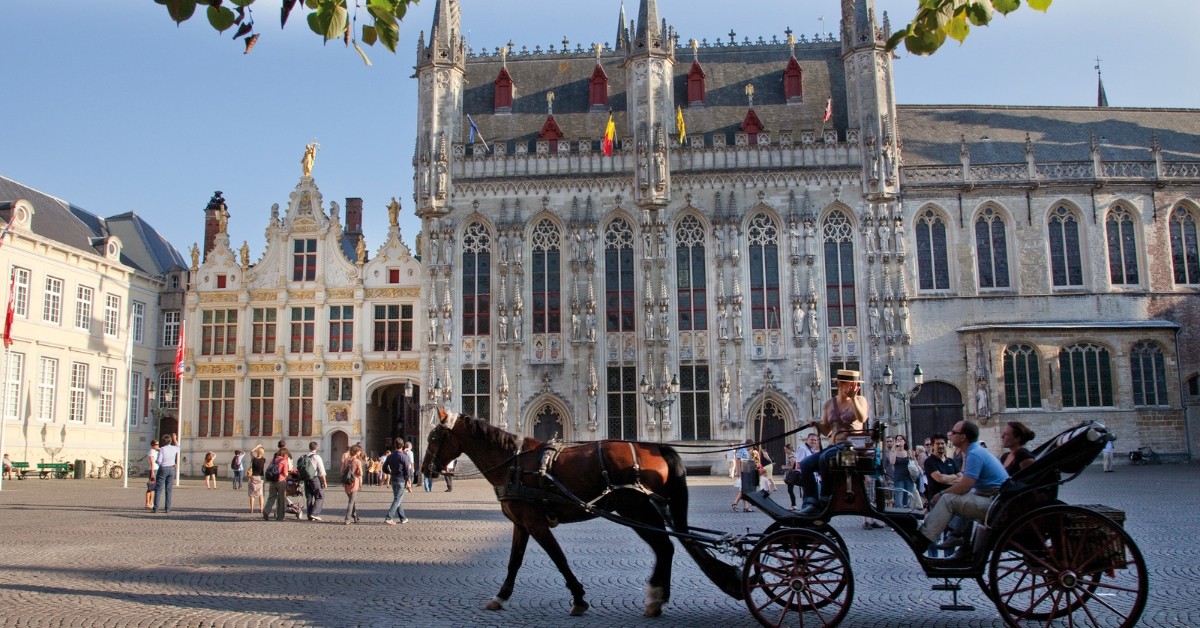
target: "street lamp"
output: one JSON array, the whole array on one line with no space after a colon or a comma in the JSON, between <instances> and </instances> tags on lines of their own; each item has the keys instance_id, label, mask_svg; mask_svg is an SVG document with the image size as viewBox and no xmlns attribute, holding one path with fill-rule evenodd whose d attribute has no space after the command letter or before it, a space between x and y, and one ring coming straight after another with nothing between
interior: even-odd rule
<instances>
[{"instance_id":1,"label":"street lamp","mask_svg":"<svg viewBox=\"0 0 1200 628\"><path fill-rule=\"evenodd\" d=\"M912 399L918 395L923 384L924 374L918 363L912 372L913 386L905 391L899 391L899 384L895 379L890 365L886 365L883 374L884 382L889 394L902 402L903 406L903 415L905 434L911 436L911 428L909 412L909 407Z\"/></svg>"},{"instance_id":2,"label":"street lamp","mask_svg":"<svg viewBox=\"0 0 1200 628\"><path fill-rule=\"evenodd\" d=\"M676 401L680 385L677 374L672 376L669 382L664 380L660 384L652 385L644 373L638 386L643 398L655 412L661 442L663 433L671 429L671 423L666 410ZM652 420L648 428L655 429L655 421Z\"/></svg>"}]
</instances>

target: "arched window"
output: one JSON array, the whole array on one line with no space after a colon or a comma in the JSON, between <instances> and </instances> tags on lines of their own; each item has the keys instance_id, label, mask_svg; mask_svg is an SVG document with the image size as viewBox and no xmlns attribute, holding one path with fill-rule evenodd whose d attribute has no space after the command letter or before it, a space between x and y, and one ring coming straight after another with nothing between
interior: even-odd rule
<instances>
[{"instance_id":1,"label":"arched window","mask_svg":"<svg viewBox=\"0 0 1200 628\"><path fill-rule=\"evenodd\" d=\"M462 336L490 335L490 234L482 222L476 221L467 226L462 239L463 260L462 269Z\"/></svg>"},{"instance_id":2,"label":"arched window","mask_svg":"<svg viewBox=\"0 0 1200 628\"><path fill-rule=\"evenodd\" d=\"M532 286L532 333L559 333L561 328L561 235L557 226L550 219L542 219L533 230L531 239L532 259L531 288Z\"/></svg>"},{"instance_id":3,"label":"arched window","mask_svg":"<svg viewBox=\"0 0 1200 628\"><path fill-rule=\"evenodd\" d=\"M620 217L609 223L604 235L605 261L605 302L606 332L629 332L636 331L635 324L634 293L633 232L628 222Z\"/></svg>"},{"instance_id":4,"label":"arched window","mask_svg":"<svg viewBox=\"0 0 1200 628\"><path fill-rule=\"evenodd\" d=\"M1115 285L1135 285L1139 283L1138 267L1134 229L1134 222L1128 210L1123 207L1117 206L1109 212L1106 221L1107 249L1111 283Z\"/></svg>"},{"instance_id":5,"label":"arched window","mask_svg":"<svg viewBox=\"0 0 1200 628\"><path fill-rule=\"evenodd\" d=\"M699 221L693 216L686 216L678 224L675 231L677 290L678 331L707 330L705 243L705 232Z\"/></svg>"},{"instance_id":6,"label":"arched window","mask_svg":"<svg viewBox=\"0 0 1200 628\"><path fill-rule=\"evenodd\" d=\"M1133 388L1134 406L1162 406L1168 404L1164 354L1161 348L1157 343L1149 341L1142 341L1135 344L1132 349L1130 355L1131 379Z\"/></svg>"},{"instance_id":7,"label":"arched window","mask_svg":"<svg viewBox=\"0 0 1200 628\"><path fill-rule=\"evenodd\" d=\"M918 268L918 281L920 290L949 290L949 279L946 225L939 214L930 208L919 214L915 228Z\"/></svg>"},{"instance_id":8,"label":"arched window","mask_svg":"<svg viewBox=\"0 0 1200 628\"><path fill-rule=\"evenodd\" d=\"M1173 210L1169 224L1174 280L1177 285L1195 285L1200 284L1200 255L1198 251L1197 229L1195 216L1182 205Z\"/></svg>"},{"instance_id":9,"label":"arched window","mask_svg":"<svg viewBox=\"0 0 1200 628\"><path fill-rule=\"evenodd\" d=\"M1041 408L1039 362L1038 354L1032 346L1024 344L1012 344L1005 348L1003 359L1003 368L1005 399L1005 407L1009 409L1024 408Z\"/></svg>"},{"instance_id":10,"label":"arched window","mask_svg":"<svg viewBox=\"0 0 1200 628\"><path fill-rule=\"evenodd\" d=\"M1001 215L989 206L981 211L975 223L975 231L977 262L980 288L1006 288L1010 287L1005 224Z\"/></svg>"},{"instance_id":11,"label":"arched window","mask_svg":"<svg viewBox=\"0 0 1200 628\"><path fill-rule=\"evenodd\" d=\"M1059 362L1063 407L1113 407L1112 368L1110 354L1107 348L1091 343L1083 343L1062 348L1059 355Z\"/></svg>"},{"instance_id":12,"label":"arched window","mask_svg":"<svg viewBox=\"0 0 1200 628\"><path fill-rule=\"evenodd\" d=\"M785 98L788 103L802 101L803 92L802 71L796 58L794 56L790 58L785 70L783 78L785 93Z\"/></svg>"},{"instance_id":13,"label":"arched window","mask_svg":"<svg viewBox=\"0 0 1200 628\"><path fill-rule=\"evenodd\" d=\"M748 257L750 280L750 308L752 329L780 329L779 254L779 233L778 226L767 214L760 212L753 217L747 230L747 238L749 246Z\"/></svg>"},{"instance_id":14,"label":"arched window","mask_svg":"<svg viewBox=\"0 0 1200 628\"><path fill-rule=\"evenodd\" d=\"M1052 282L1054 287L1077 287L1083 285L1082 267L1078 221L1075 215L1064 206L1059 206L1051 212L1048 222L1048 228Z\"/></svg>"},{"instance_id":15,"label":"arched window","mask_svg":"<svg viewBox=\"0 0 1200 628\"><path fill-rule=\"evenodd\" d=\"M827 311L827 320L830 327L857 326L854 266L853 231L849 219L843 211L835 210L828 215L823 224L824 256Z\"/></svg>"},{"instance_id":16,"label":"arched window","mask_svg":"<svg viewBox=\"0 0 1200 628\"><path fill-rule=\"evenodd\" d=\"M680 407L680 436L682 440L708 440L712 438L711 386L708 366L700 364L680 365L680 391L679 395Z\"/></svg>"},{"instance_id":17,"label":"arched window","mask_svg":"<svg viewBox=\"0 0 1200 628\"><path fill-rule=\"evenodd\" d=\"M611 366L606 369L606 397L608 430L607 437L611 439L628 440L635 440L638 436L637 413L638 399L636 368L632 366Z\"/></svg>"}]
</instances>

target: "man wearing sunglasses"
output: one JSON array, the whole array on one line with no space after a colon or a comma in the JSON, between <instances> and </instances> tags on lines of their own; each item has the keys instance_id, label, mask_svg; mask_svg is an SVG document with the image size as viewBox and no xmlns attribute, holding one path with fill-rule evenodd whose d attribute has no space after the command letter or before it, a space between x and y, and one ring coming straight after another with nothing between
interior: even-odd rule
<instances>
[{"instance_id":1,"label":"man wearing sunglasses","mask_svg":"<svg viewBox=\"0 0 1200 628\"><path fill-rule=\"evenodd\" d=\"M971 421L959 421L947 435L951 443L958 449L965 452L965 457L961 479L933 497L932 509L920 527L913 543L918 554L922 554L943 533L954 514L969 520L980 520L985 517L993 499L1009 476L1000 462L989 452L978 444L979 427ZM969 544L965 544L951 559L964 560L968 559Z\"/></svg>"}]
</instances>

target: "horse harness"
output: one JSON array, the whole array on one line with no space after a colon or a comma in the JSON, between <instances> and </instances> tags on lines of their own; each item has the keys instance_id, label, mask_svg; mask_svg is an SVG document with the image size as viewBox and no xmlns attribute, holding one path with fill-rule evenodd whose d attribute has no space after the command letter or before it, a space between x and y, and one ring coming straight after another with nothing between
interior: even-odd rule
<instances>
[{"instance_id":1,"label":"horse harness","mask_svg":"<svg viewBox=\"0 0 1200 628\"><path fill-rule=\"evenodd\" d=\"M634 482L627 484L614 484L604 461L603 450L604 441L595 441L595 454L606 487L592 500L584 501L563 485L553 473L553 466L564 449L573 446L554 439L529 450L520 450L510 458L511 463L507 482L493 487L499 501L527 501L540 503L546 511L546 515L551 527L557 526L561 507L578 508L589 514L606 518L629 526L628 521L596 505L612 493L623 490L634 490L646 496L670 526L671 520L667 506L667 500L642 484L640 477L640 466L636 448L632 442L624 442L630 449ZM538 471L527 471L522 468L519 458L529 453L540 453ZM524 479L530 475L537 475L537 485L525 484Z\"/></svg>"}]
</instances>

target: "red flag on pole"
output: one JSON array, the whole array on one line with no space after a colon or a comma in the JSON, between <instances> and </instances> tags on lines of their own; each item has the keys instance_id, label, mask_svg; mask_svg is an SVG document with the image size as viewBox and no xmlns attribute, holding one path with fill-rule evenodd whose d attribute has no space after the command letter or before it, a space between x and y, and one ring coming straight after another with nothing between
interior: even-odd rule
<instances>
[{"instance_id":1,"label":"red flag on pole","mask_svg":"<svg viewBox=\"0 0 1200 628\"><path fill-rule=\"evenodd\" d=\"M175 359L175 372L177 379L181 379L184 373L184 352L184 323L182 320L180 323L179 335Z\"/></svg>"},{"instance_id":2,"label":"red flag on pole","mask_svg":"<svg viewBox=\"0 0 1200 628\"><path fill-rule=\"evenodd\" d=\"M9 348L13 342L11 332L14 319L15 305L15 272L13 272L10 278L10 283L7 302L5 321L3 331L3 342L5 349Z\"/></svg>"},{"instance_id":3,"label":"red flag on pole","mask_svg":"<svg viewBox=\"0 0 1200 628\"><path fill-rule=\"evenodd\" d=\"M827 101L823 116L823 122L827 123L831 120L832 114L832 99L830 96Z\"/></svg>"}]
</instances>

